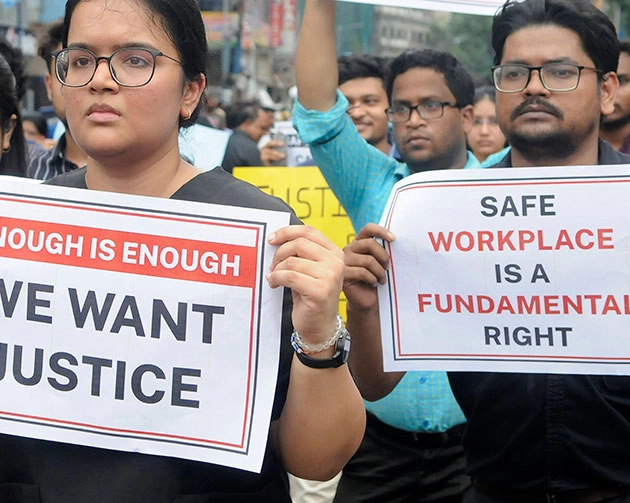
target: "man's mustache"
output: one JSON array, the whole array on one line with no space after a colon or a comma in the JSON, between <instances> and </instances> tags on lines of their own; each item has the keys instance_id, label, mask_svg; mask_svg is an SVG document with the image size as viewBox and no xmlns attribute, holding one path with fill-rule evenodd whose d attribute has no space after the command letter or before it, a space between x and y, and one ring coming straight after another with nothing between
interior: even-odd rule
<instances>
[{"instance_id":1,"label":"man's mustache","mask_svg":"<svg viewBox=\"0 0 630 503\"><path fill-rule=\"evenodd\" d=\"M548 113L556 117L561 120L564 120L564 115L561 110L556 107L548 102L538 97L528 99L517 106L512 113L510 119L514 120L520 115L527 111L528 107L535 106L539 109L543 109Z\"/></svg>"}]
</instances>

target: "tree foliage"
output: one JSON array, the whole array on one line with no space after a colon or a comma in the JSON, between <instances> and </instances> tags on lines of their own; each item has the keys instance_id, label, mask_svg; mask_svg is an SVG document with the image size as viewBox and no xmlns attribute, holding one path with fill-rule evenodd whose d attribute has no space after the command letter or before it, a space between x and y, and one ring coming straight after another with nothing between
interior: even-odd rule
<instances>
[{"instance_id":1,"label":"tree foliage","mask_svg":"<svg viewBox=\"0 0 630 503\"><path fill-rule=\"evenodd\" d=\"M464 64L471 73L477 85L490 82L490 69L493 64L493 52L491 48L491 35L492 17L466 14L454 14L436 22L431 26L430 39L430 45L435 49L452 53Z\"/></svg>"},{"instance_id":2,"label":"tree foliage","mask_svg":"<svg viewBox=\"0 0 630 503\"><path fill-rule=\"evenodd\" d=\"M630 6L628 0L607 0L606 4L603 6L603 10L615 24L620 38L630 38Z\"/></svg>"}]
</instances>

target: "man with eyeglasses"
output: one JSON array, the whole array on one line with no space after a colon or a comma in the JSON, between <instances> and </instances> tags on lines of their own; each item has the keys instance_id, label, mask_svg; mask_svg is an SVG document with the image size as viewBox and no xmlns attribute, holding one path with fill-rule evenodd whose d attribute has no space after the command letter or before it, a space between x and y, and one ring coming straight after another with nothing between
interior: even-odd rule
<instances>
[{"instance_id":1,"label":"man with eyeglasses","mask_svg":"<svg viewBox=\"0 0 630 503\"><path fill-rule=\"evenodd\" d=\"M46 63L47 73L44 78L44 82L48 97L52 103L53 108L57 117L64 127L65 131L60 137L55 146L31 158L27 167L27 176L34 179L46 180L67 172L72 171L86 164L87 156L77 144L67 126L65 105L62 92L63 87L56 77L56 62L53 54L62 48L63 21L59 20L49 25L38 47L38 54Z\"/></svg>"},{"instance_id":2,"label":"man with eyeglasses","mask_svg":"<svg viewBox=\"0 0 630 503\"><path fill-rule=\"evenodd\" d=\"M468 420L464 441L468 470L473 480L473 487L466 497L466 503L531 502L621 503L630 501L630 376L609 376L485 373L453 373L448 374L453 390ZM619 53L615 28L608 18L586 0L526 0L506 3L494 18L492 37L496 65L492 70L496 94L498 121L512 148L507 157L495 166L504 167L563 166L630 163L630 156L619 153L599 137L601 117L612 112L619 83L616 75Z\"/></svg>"},{"instance_id":3,"label":"man with eyeglasses","mask_svg":"<svg viewBox=\"0 0 630 503\"><path fill-rule=\"evenodd\" d=\"M617 93L613 112L605 116L600 131L600 136L611 144L615 148L624 153L630 154L630 40L625 40L619 42L620 53L617 74L619 81L619 88Z\"/></svg>"},{"instance_id":4,"label":"man with eyeglasses","mask_svg":"<svg viewBox=\"0 0 630 503\"><path fill-rule=\"evenodd\" d=\"M314 159L358 231L371 222L378 222L394 184L412 173L428 170L457 169L480 164L466 148L466 134L472 126L474 86L470 75L458 60L449 54L430 50L405 52L389 62L386 89L390 104L386 114L393 126L393 137L402 158L402 163L363 141L347 114L348 100L338 90L334 22L335 0L306 0L296 58L296 79L299 99L293 110L294 123L303 142L309 144ZM362 330L354 330L353 347L350 357L353 375L366 400L368 415L366 433L360 449L343 470L335 499L339 503L375 502L400 503L409 501L458 502L470 482L465 475L461 436L464 426L464 417L453 396L445 372L410 372L389 395L375 402L370 389L362 385L373 374L382 374L382 360L365 354L367 348L371 354L373 341L363 338ZM348 290L348 324L356 327L361 314L355 307L352 290ZM376 348L380 355L380 340Z\"/></svg>"}]
</instances>

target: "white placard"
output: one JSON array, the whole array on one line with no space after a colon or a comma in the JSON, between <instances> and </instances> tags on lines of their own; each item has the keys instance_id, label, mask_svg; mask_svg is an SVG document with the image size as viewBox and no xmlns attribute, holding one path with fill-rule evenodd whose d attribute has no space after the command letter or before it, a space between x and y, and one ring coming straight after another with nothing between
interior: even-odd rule
<instances>
[{"instance_id":1,"label":"white placard","mask_svg":"<svg viewBox=\"0 0 630 503\"><path fill-rule=\"evenodd\" d=\"M196 167L208 171L222 164L230 134L228 131L220 130L200 124L194 124L187 128L181 128L179 136L179 146L181 155L188 161Z\"/></svg>"},{"instance_id":2,"label":"white placard","mask_svg":"<svg viewBox=\"0 0 630 503\"><path fill-rule=\"evenodd\" d=\"M0 418L0 429L3 433L118 450L181 457L259 472L266 444L277 375L283 289L270 290L264 278L275 250L266 243L269 233L289 223L289 214L275 212L21 183L0 179Z\"/></svg>"},{"instance_id":3,"label":"white placard","mask_svg":"<svg viewBox=\"0 0 630 503\"><path fill-rule=\"evenodd\" d=\"M338 0L350 2L413 8L429 10L453 12L492 16L504 4L505 0Z\"/></svg>"},{"instance_id":4,"label":"white placard","mask_svg":"<svg viewBox=\"0 0 630 503\"><path fill-rule=\"evenodd\" d=\"M413 175L396 184L381 222L396 235L396 240L386 247L392 259L387 284L379 289L385 368L391 370L458 370L606 374L630 374L630 227L628 204L630 197L630 166L610 166L434 171Z\"/></svg>"}]
</instances>

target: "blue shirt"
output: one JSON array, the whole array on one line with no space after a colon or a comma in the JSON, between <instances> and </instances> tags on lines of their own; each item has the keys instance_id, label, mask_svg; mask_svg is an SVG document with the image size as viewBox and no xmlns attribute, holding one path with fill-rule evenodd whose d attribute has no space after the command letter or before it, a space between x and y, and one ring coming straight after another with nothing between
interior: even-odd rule
<instances>
[{"instance_id":1,"label":"blue shirt","mask_svg":"<svg viewBox=\"0 0 630 503\"><path fill-rule=\"evenodd\" d=\"M488 156L485 161L484 161L478 166L470 166L466 165L463 169L476 168L486 168L494 165L501 161L507 154L510 150L509 146L503 149Z\"/></svg>"},{"instance_id":2,"label":"blue shirt","mask_svg":"<svg viewBox=\"0 0 630 503\"><path fill-rule=\"evenodd\" d=\"M346 113L348 103L345 97L337 90L337 102L331 110L324 112L305 109L297 100L293 110L294 125L303 143L309 144L314 160L334 193L347 212L355 229L359 230L369 222L379 222L394 184L411 173L408 165L390 157L368 143L360 136L351 120ZM400 429L425 432L441 432L466 421L453 395L445 372L414 372L408 372L389 395L375 402L366 402L366 408L384 422ZM469 151L466 167L480 167L479 163Z\"/></svg>"}]
</instances>

